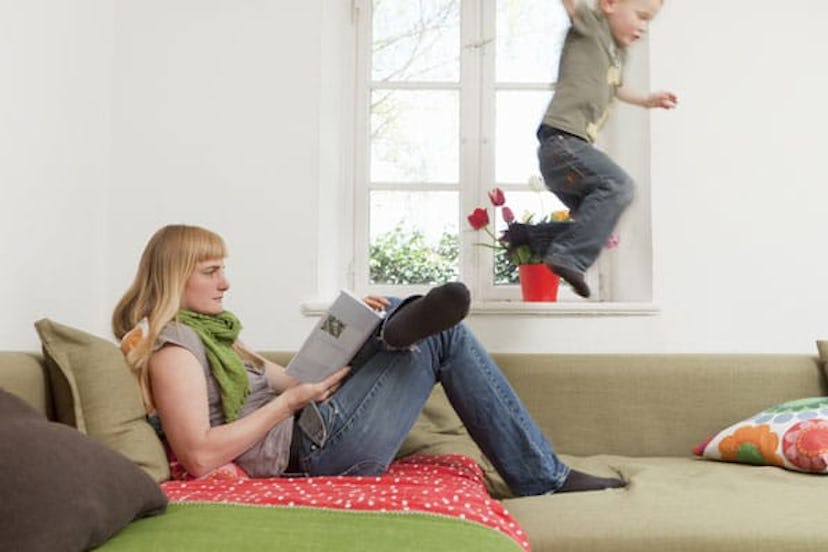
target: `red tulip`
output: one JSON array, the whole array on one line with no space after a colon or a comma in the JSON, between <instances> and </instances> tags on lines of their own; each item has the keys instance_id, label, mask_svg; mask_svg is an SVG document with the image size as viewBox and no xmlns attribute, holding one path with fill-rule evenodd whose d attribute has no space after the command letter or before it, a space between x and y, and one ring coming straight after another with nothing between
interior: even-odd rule
<instances>
[{"instance_id":1,"label":"red tulip","mask_svg":"<svg viewBox=\"0 0 828 552\"><path fill-rule=\"evenodd\" d=\"M507 205L502 208L502 217L504 221L508 224L512 223L515 219L515 216L512 210Z\"/></svg>"},{"instance_id":2,"label":"red tulip","mask_svg":"<svg viewBox=\"0 0 828 552\"><path fill-rule=\"evenodd\" d=\"M494 206L501 206L505 204L505 195L503 191L499 188L495 188L488 192L489 199Z\"/></svg>"},{"instance_id":3,"label":"red tulip","mask_svg":"<svg viewBox=\"0 0 828 552\"><path fill-rule=\"evenodd\" d=\"M472 214L467 217L469 223L474 230L479 230L484 227L488 225L489 221L488 213L485 209L481 208L476 208Z\"/></svg>"}]
</instances>

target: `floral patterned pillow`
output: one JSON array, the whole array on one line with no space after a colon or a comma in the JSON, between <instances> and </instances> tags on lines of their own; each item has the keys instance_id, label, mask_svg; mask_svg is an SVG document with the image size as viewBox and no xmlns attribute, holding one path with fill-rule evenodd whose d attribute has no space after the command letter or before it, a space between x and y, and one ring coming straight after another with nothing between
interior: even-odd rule
<instances>
[{"instance_id":1,"label":"floral patterned pillow","mask_svg":"<svg viewBox=\"0 0 828 552\"><path fill-rule=\"evenodd\" d=\"M769 408L723 430L694 448L694 453L705 458L741 463L778 466L790 470L813 473L828 473L828 397L812 397L787 402Z\"/></svg>"}]
</instances>

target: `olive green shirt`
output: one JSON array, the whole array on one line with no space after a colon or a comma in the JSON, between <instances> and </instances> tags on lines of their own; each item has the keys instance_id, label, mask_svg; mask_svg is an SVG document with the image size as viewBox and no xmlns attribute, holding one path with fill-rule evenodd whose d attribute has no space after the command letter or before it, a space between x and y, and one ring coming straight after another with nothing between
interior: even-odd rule
<instances>
[{"instance_id":1,"label":"olive green shirt","mask_svg":"<svg viewBox=\"0 0 828 552\"><path fill-rule=\"evenodd\" d=\"M605 17L599 10L593 10L582 3L575 13L562 50L558 77L553 98L548 106L542 122L547 125L581 137L590 142L595 142L598 132L608 117L617 89L622 83L622 72L627 52L616 45Z\"/></svg>"}]
</instances>

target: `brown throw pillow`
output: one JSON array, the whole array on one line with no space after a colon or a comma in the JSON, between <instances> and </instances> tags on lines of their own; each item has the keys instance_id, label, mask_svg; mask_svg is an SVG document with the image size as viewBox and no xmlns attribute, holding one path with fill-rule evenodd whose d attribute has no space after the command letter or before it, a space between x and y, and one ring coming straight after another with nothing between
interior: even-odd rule
<instances>
[{"instance_id":1,"label":"brown throw pillow","mask_svg":"<svg viewBox=\"0 0 828 552\"><path fill-rule=\"evenodd\" d=\"M146 471L157 481L169 480L169 467L162 444L147 421L137 379L130 371L120 350L114 343L74 328L43 319L35 323L42 345L54 401L56 420L72 426L130 459Z\"/></svg>"},{"instance_id":2,"label":"brown throw pillow","mask_svg":"<svg viewBox=\"0 0 828 552\"><path fill-rule=\"evenodd\" d=\"M66 425L50 421L20 398L0 389L0 487L3 497L0 501L0 542L4 550L87 550L100 545L135 518L161 513L165 510L167 499L157 483L128 459Z\"/></svg>"}]
</instances>

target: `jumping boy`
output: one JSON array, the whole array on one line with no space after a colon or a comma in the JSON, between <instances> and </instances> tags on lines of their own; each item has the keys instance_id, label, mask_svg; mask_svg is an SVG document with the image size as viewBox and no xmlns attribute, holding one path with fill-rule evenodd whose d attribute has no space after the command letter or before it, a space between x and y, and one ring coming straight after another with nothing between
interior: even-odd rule
<instances>
[{"instance_id":1,"label":"jumping boy","mask_svg":"<svg viewBox=\"0 0 828 552\"><path fill-rule=\"evenodd\" d=\"M535 225L511 224L502 240L511 247L528 243L535 252L542 255L546 264L584 297L589 297L590 290L585 280L585 272L594 263L624 210L634 198L634 183L624 170L593 145L615 99L643 107L671 109L677 105L677 97L671 92L638 93L623 85L622 74L627 48L642 37L663 4L663 0L598 0L595 9L583 0L562 0L571 19L571 25L562 50L555 92L538 129L540 170L546 185L570 210L572 222Z\"/></svg>"}]
</instances>

